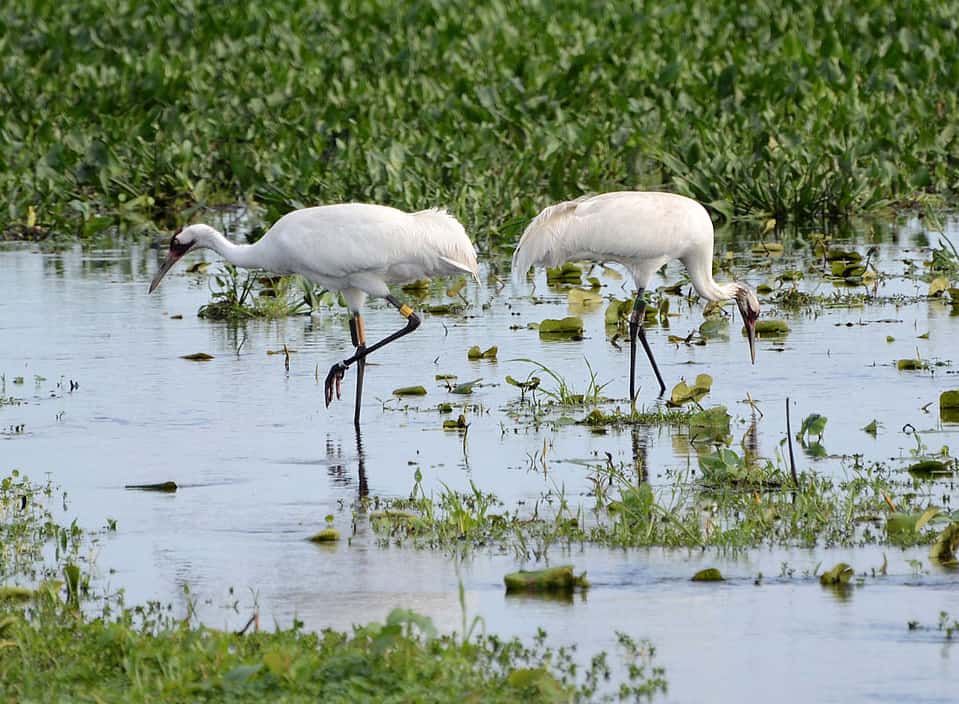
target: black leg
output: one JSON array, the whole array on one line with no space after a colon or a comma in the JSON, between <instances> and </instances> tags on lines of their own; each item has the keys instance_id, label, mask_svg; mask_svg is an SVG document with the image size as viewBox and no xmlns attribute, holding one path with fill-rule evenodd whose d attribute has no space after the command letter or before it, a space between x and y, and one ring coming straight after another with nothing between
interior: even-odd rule
<instances>
[{"instance_id":1,"label":"black leg","mask_svg":"<svg viewBox=\"0 0 959 704\"><path fill-rule=\"evenodd\" d=\"M644 298L644 289L638 289L633 309L629 322L630 344L630 401L632 402L636 400L635 381L636 341L638 336L641 342L653 369L660 386L660 396L665 392L666 387L652 353L645 335L644 326L644 316L646 305Z\"/></svg>"},{"instance_id":2,"label":"black leg","mask_svg":"<svg viewBox=\"0 0 959 704\"><path fill-rule=\"evenodd\" d=\"M334 365L326 377L325 386L325 395L326 407L330 404L335 394L338 400L341 395L341 382L349 366L356 362L364 361L368 355L386 345L414 331L420 324L420 319L409 306L403 304L390 294L385 299L393 306L408 320L405 327L368 347L358 347L354 355ZM358 414L354 417L358 420Z\"/></svg>"},{"instance_id":3,"label":"black leg","mask_svg":"<svg viewBox=\"0 0 959 704\"><path fill-rule=\"evenodd\" d=\"M365 329L364 322L360 314L357 311L350 320L350 326L351 338L357 354L362 353L365 349ZM360 356L357 361L357 382L355 402L354 424L359 428L359 423L362 401L362 396L364 376L366 363L364 357Z\"/></svg>"}]
</instances>

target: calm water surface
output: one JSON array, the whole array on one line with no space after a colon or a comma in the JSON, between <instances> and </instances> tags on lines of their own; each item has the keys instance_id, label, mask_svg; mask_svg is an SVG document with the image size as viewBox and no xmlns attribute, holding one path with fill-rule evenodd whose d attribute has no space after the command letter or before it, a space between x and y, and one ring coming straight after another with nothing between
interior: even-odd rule
<instances>
[{"instance_id":1,"label":"calm water surface","mask_svg":"<svg viewBox=\"0 0 959 704\"><path fill-rule=\"evenodd\" d=\"M481 615L488 633L529 636L543 626L555 644L576 643L583 655L615 647L615 629L653 641L669 682L669 702L738 701L761 694L785 701L954 701L959 655L936 630L908 631L910 619L932 627L943 610L959 618L959 574L930 564L924 549L885 548L890 574L838 595L803 573L844 560L862 572L881 566L883 549L753 550L733 557L695 551L577 549L551 558L587 570L594 588L568 602L503 597L502 575L521 566L512 555L480 555L458 564L441 554L380 545L362 520L352 541L325 548L305 541L333 513L336 528L351 533L351 502L361 495L408 496L418 469L425 488L479 486L512 507L558 487L588 506L591 484L581 460L631 463L642 454L654 486L669 486L667 471L697 464L678 431L665 428L616 429L600 436L581 426L515 426L506 410L518 394L503 378L526 376L532 366L509 359L532 358L549 365L581 392L589 380L587 357L609 397L625 397L628 353L608 343L601 306L584 314L587 340L545 343L525 323L570 314L564 292L547 287L539 271L534 305L527 289L497 288L491 276L466 288L471 317L427 317L420 330L375 356L367 370L362 435L352 425L354 370L348 372L342 400L324 409L322 381L331 363L350 354L347 320L340 311L234 326L197 319L197 307L209 301L208 277L176 269L153 296L145 292L161 255L141 242L104 249L69 248L52 252L21 244L0 249L0 372L6 376L5 394L24 398L25 405L0 408L0 470L19 468L36 480L47 475L68 492L68 514L92 530L116 518L118 531L104 534L95 547L100 579L136 604L154 598L185 609L185 585L209 625L238 628L258 602L266 624L289 625L295 616L317 630L382 619L396 605L417 609L450 631L462 627L458 580L466 587L468 616ZM842 454L906 464L916 439L900 429L912 423L929 449L959 446L959 426L939 423L936 402L942 389L959 387L951 364L925 374L897 372L894 360L912 356L952 363L959 340L959 321L941 301L872 304L788 315L792 331L784 343L761 340L757 366L750 366L738 318L730 325L731 339L702 347L668 344L667 334L685 336L702 322L702 305L687 306L674 297L670 328L651 327L647 333L668 386L706 371L715 379L709 402L727 405L734 418L735 449L752 418L746 393L759 400L758 442L761 453L772 457L785 435L784 397L794 400L793 424L814 411L830 418L823 442L832 457L817 461L801 456L801 468L843 476ZM904 259L926 260L922 226L905 222L853 233L859 252L876 242L879 270L896 275L878 286L882 297L922 295L929 284L902 278ZM433 379L438 372L485 382L474 393L466 451L459 434L443 432L437 402L463 403ZM769 268L762 257L738 256L734 273L754 285L809 262L798 240ZM365 315L371 341L401 327L396 312L373 302ZM688 576L704 566L718 566L730 580L721 585L693 585ZM641 405L655 406L656 383L640 354ZM124 490L124 485L170 480L182 488L169 495ZM402 403L391 399L392 388L424 384L429 396ZM499 362L469 362L466 349L498 345ZM807 275L801 288L830 293L832 285ZM604 275L605 292L625 296L624 282ZM671 263L659 286L679 280L682 266ZM719 242L718 251L748 251L749 243ZM873 418L884 424L876 438L860 431ZM216 356L204 364L179 357L197 351ZM293 351L289 373L282 354L266 354L286 346ZM547 443L548 472L535 462ZM945 483L929 493L934 499L954 489ZM946 231L959 242L954 222ZM783 562L795 572L781 577Z\"/></svg>"}]
</instances>

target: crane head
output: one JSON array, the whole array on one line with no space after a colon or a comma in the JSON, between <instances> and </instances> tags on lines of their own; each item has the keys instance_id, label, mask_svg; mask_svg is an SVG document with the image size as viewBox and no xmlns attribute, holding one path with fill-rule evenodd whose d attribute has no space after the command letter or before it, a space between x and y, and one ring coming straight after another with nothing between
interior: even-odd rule
<instances>
[{"instance_id":1,"label":"crane head","mask_svg":"<svg viewBox=\"0 0 959 704\"><path fill-rule=\"evenodd\" d=\"M158 286L163 277L177 261L181 258L197 244L197 239L191 234L190 227L183 230L178 230L171 239L168 253L166 258L151 282L148 293L152 293Z\"/></svg>"},{"instance_id":2,"label":"crane head","mask_svg":"<svg viewBox=\"0 0 959 704\"><path fill-rule=\"evenodd\" d=\"M756 355L756 350L755 346L756 336L756 322L760 313L760 305L758 299L753 291L745 286L737 285L736 291L734 297L743 319L746 330L750 351L751 362L755 365Z\"/></svg>"}]
</instances>

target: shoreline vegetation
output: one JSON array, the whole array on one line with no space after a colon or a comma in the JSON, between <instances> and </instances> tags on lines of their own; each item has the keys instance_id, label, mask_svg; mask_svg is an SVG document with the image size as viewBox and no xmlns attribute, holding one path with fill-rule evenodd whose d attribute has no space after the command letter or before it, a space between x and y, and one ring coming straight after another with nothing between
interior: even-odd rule
<instances>
[{"instance_id":1,"label":"shoreline vegetation","mask_svg":"<svg viewBox=\"0 0 959 704\"><path fill-rule=\"evenodd\" d=\"M394 609L383 622L354 627L350 633L325 629L317 633L305 631L301 622L260 631L258 610L241 631L224 631L200 624L189 592L184 616L157 601L128 607L121 593L106 594L93 577L92 547L105 533L118 530L112 520L99 532L86 532L74 522L67 526L58 523L52 506L66 505L65 497L52 483L36 484L15 470L0 480L0 700L26 702L81 700L104 702L159 701L301 702L408 701L454 701L512 702L523 699L548 702L639 700L667 690L663 670L654 665L654 646L617 633L617 656L595 655L587 665L576 661L576 647L552 647L543 631L528 643L487 634L479 616L468 624L463 590L459 591L464 623L461 633L440 634L428 617L403 609Z\"/></svg>"},{"instance_id":2,"label":"shoreline vegetation","mask_svg":"<svg viewBox=\"0 0 959 704\"><path fill-rule=\"evenodd\" d=\"M485 246L515 240L527 219L545 203L614 189L665 189L693 196L726 218L761 217L807 224L952 195L957 191L959 48L959 12L948 2L753 3L746 7L710 0L636 6L619 0L590 8L569 0L517 4L495 1L465 12L456 3L314 2L294 7L280 1L220 3L131 2L28 0L5 9L4 65L0 91L0 192L7 207L0 229L3 238L92 237L102 232L170 229L209 207L242 204L267 222L302 205L354 200L385 203L411 210L439 204L451 208Z\"/></svg>"}]
</instances>

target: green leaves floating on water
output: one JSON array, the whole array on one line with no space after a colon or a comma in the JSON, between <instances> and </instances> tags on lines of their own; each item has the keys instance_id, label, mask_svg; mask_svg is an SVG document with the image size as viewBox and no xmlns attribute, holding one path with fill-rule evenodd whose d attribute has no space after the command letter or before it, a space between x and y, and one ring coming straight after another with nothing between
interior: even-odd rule
<instances>
[{"instance_id":1,"label":"green leaves floating on water","mask_svg":"<svg viewBox=\"0 0 959 704\"><path fill-rule=\"evenodd\" d=\"M854 569L846 563L840 562L831 569L820 576L820 584L830 586L846 585L854 575Z\"/></svg>"},{"instance_id":2,"label":"green leaves floating on water","mask_svg":"<svg viewBox=\"0 0 959 704\"><path fill-rule=\"evenodd\" d=\"M214 359L214 356L206 353L195 353L181 356L181 359L192 361L208 361Z\"/></svg>"},{"instance_id":3,"label":"green leaves floating on water","mask_svg":"<svg viewBox=\"0 0 959 704\"><path fill-rule=\"evenodd\" d=\"M571 262L567 262L560 266L553 268L547 268L547 283L551 285L565 284L580 285L582 280L582 271L579 266Z\"/></svg>"},{"instance_id":4,"label":"green leaves floating on water","mask_svg":"<svg viewBox=\"0 0 959 704\"><path fill-rule=\"evenodd\" d=\"M321 530L307 539L311 542L318 543L330 543L339 541L341 536L339 530L329 527Z\"/></svg>"},{"instance_id":5,"label":"green leaves floating on water","mask_svg":"<svg viewBox=\"0 0 959 704\"><path fill-rule=\"evenodd\" d=\"M125 485L124 489L131 489L147 491L154 491L171 493L177 491L178 486L173 480L160 483L146 484Z\"/></svg>"},{"instance_id":6,"label":"green leaves floating on water","mask_svg":"<svg viewBox=\"0 0 959 704\"><path fill-rule=\"evenodd\" d=\"M567 297L569 306L573 307L577 306L584 309L601 304L603 301L603 297L594 291L577 288L573 288L569 290Z\"/></svg>"},{"instance_id":7,"label":"green leaves floating on water","mask_svg":"<svg viewBox=\"0 0 959 704\"><path fill-rule=\"evenodd\" d=\"M521 570L504 576L504 581L507 593L520 592L570 592L577 588L584 589L590 587L585 572L579 575L574 575L573 568L570 564L556 567L533 571L527 571Z\"/></svg>"},{"instance_id":8,"label":"green leaves floating on water","mask_svg":"<svg viewBox=\"0 0 959 704\"><path fill-rule=\"evenodd\" d=\"M683 380L678 383L672 390L670 398L666 404L671 407L678 407L684 404L701 400L709 391L713 381L711 376L707 374L699 374L691 387Z\"/></svg>"},{"instance_id":9,"label":"green leaves floating on water","mask_svg":"<svg viewBox=\"0 0 959 704\"><path fill-rule=\"evenodd\" d=\"M479 346L475 345L467 351L467 359L472 360L486 359L489 360L496 360L498 351L498 346L492 346L483 351Z\"/></svg>"},{"instance_id":10,"label":"green leaves floating on water","mask_svg":"<svg viewBox=\"0 0 959 704\"><path fill-rule=\"evenodd\" d=\"M541 322L539 328L539 336L546 339L571 339L573 340L582 339L584 326L582 320L577 317L571 316L561 319L546 319Z\"/></svg>"},{"instance_id":11,"label":"green leaves floating on water","mask_svg":"<svg viewBox=\"0 0 959 704\"><path fill-rule=\"evenodd\" d=\"M716 568L706 568L695 573L691 579L691 581L700 582L708 582L725 581L725 580L720 571Z\"/></svg>"},{"instance_id":12,"label":"green leaves floating on water","mask_svg":"<svg viewBox=\"0 0 959 704\"><path fill-rule=\"evenodd\" d=\"M716 406L693 414L689 418L689 437L692 442L702 441L719 442L724 441L730 434L730 425L731 417L725 406Z\"/></svg>"},{"instance_id":13,"label":"green leaves floating on water","mask_svg":"<svg viewBox=\"0 0 959 704\"><path fill-rule=\"evenodd\" d=\"M755 330L758 337L781 337L786 335L790 332L790 328L788 324L785 320L777 319L761 319L756 322ZM744 325L741 330L744 336L748 333Z\"/></svg>"},{"instance_id":14,"label":"green leaves floating on water","mask_svg":"<svg viewBox=\"0 0 959 704\"><path fill-rule=\"evenodd\" d=\"M940 418L945 422L959 422L959 390L949 390L941 393L939 401L940 411Z\"/></svg>"},{"instance_id":15,"label":"green leaves floating on water","mask_svg":"<svg viewBox=\"0 0 959 704\"><path fill-rule=\"evenodd\" d=\"M393 390L392 395L403 397L404 396L425 396L427 392L426 388L422 386L409 386L405 387L401 387Z\"/></svg>"},{"instance_id":16,"label":"green leaves floating on water","mask_svg":"<svg viewBox=\"0 0 959 704\"><path fill-rule=\"evenodd\" d=\"M899 359L896 364L898 370L903 371L914 371L923 370L928 368L928 363L924 360L916 358L917 359Z\"/></svg>"}]
</instances>

